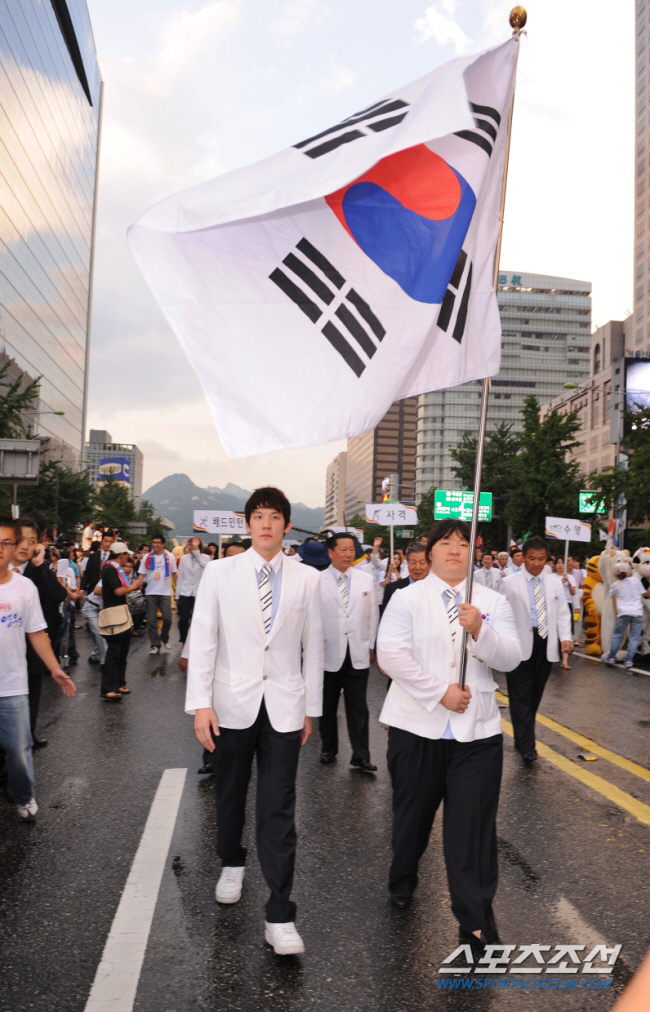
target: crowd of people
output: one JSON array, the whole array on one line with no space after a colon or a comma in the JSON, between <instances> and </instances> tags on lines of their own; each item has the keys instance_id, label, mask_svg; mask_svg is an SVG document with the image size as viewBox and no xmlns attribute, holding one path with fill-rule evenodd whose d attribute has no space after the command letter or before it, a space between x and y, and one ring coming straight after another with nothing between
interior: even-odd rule
<instances>
[{"instance_id":1,"label":"crowd of people","mask_svg":"<svg viewBox=\"0 0 650 1012\"><path fill-rule=\"evenodd\" d=\"M3 783L23 822L36 817L32 749L48 744L35 733L41 684L48 672L67 697L76 692L68 670L79 659L74 637L75 619L85 620L93 645L88 661L100 667L100 700L117 705L128 695L127 666L131 638L148 634L150 655L169 653L173 605L176 598L181 668L187 672L186 712L194 715L195 734L204 751L200 774L214 774L217 814L217 852L223 867L215 889L218 903L236 903L242 895L247 860L242 838L247 793L253 759L257 759L257 853L270 892L264 937L278 955L304 952L291 895L296 847L295 786L299 752L319 718L320 761L325 767L337 762L340 747L337 711L343 696L352 769L370 777L378 771L369 751L368 678L375 659L388 687L379 720L388 727L388 765L393 791L393 857L387 880L392 901L400 910L409 906L437 810L444 799L444 851L452 904L462 943L479 952L499 940L492 905L497 883L496 820L504 746L493 671L506 673L515 746L527 767L536 762L535 717L554 661L566 668L574 643L574 618L584 577L580 559L553 557L545 540L535 535L506 552L476 550L471 601L466 601L470 533L463 521L443 520L407 549L385 558L381 538L364 547L346 530L283 548L290 525L290 504L280 489L256 489L244 508L249 539L228 541L220 559L217 545L192 536L179 552L168 551L162 532L133 549L113 531L86 524L78 546L71 538L52 543L44 517L0 518L0 744L4 754ZM616 592L623 612L632 593L623 576ZM461 649L466 639L468 654L465 683L460 685Z\"/></svg>"}]
</instances>

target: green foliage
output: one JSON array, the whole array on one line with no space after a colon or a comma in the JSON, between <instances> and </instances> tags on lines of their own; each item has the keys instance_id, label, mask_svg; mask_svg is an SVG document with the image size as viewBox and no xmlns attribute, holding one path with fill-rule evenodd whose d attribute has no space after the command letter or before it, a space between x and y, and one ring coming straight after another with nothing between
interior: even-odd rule
<instances>
[{"instance_id":1,"label":"green foliage","mask_svg":"<svg viewBox=\"0 0 650 1012\"><path fill-rule=\"evenodd\" d=\"M417 507L418 517L418 523L414 529L414 541L419 539L423 535L428 535L435 523L434 515L435 495L436 488L432 486L422 497Z\"/></svg>"},{"instance_id":2,"label":"green foliage","mask_svg":"<svg viewBox=\"0 0 650 1012\"><path fill-rule=\"evenodd\" d=\"M516 481L514 471L515 461L520 445L520 437L512 432L512 423L500 422L494 430L486 436L484 452L481 489L486 492L491 492L493 497L493 518L491 522L479 523L478 528L486 547L498 550L507 549L507 530L506 507L515 489ZM477 447L477 437L469 437L465 435L460 447L450 448L450 454L455 463L453 470L463 489L472 491L474 484L474 475Z\"/></svg>"},{"instance_id":3,"label":"green foliage","mask_svg":"<svg viewBox=\"0 0 650 1012\"><path fill-rule=\"evenodd\" d=\"M574 460L566 460L567 452L580 444L575 438L580 426L578 411L562 415L554 410L541 422L538 400L532 395L527 397L522 411L524 427L520 437L520 449L512 463L512 487L505 506L505 519L513 528L515 534L520 535L526 531L543 535L546 515L573 517L577 514L580 487L579 464Z\"/></svg>"},{"instance_id":4,"label":"green foliage","mask_svg":"<svg viewBox=\"0 0 650 1012\"><path fill-rule=\"evenodd\" d=\"M130 522L136 520L136 510L128 489L118 482L112 475L108 475L106 479L101 482L95 498L95 516L100 525L118 528L124 537L128 537L128 527Z\"/></svg>"},{"instance_id":5,"label":"green foliage","mask_svg":"<svg viewBox=\"0 0 650 1012\"><path fill-rule=\"evenodd\" d=\"M56 461L48 461L41 459L39 481L37 486L19 486L17 492L19 508L22 514L32 511L43 513L48 519L51 528L56 528L58 533L72 533L79 522L84 523L93 515L94 503L94 492L89 482L88 472L73 471ZM0 485L0 511L10 512L13 492L12 485Z\"/></svg>"},{"instance_id":6,"label":"green foliage","mask_svg":"<svg viewBox=\"0 0 650 1012\"><path fill-rule=\"evenodd\" d=\"M143 540L150 544L152 535L160 531L161 527L162 518L157 516L154 505L148 501L143 499L140 504L134 519L140 522L146 522L147 526L147 532Z\"/></svg>"},{"instance_id":7,"label":"green foliage","mask_svg":"<svg viewBox=\"0 0 650 1012\"><path fill-rule=\"evenodd\" d=\"M22 417L22 413L36 408L38 402L40 377L23 386L25 374L21 372L17 379L12 379L8 372L13 360L7 360L0 368L0 438L7 439L29 438L31 434L29 421L25 422Z\"/></svg>"}]
</instances>

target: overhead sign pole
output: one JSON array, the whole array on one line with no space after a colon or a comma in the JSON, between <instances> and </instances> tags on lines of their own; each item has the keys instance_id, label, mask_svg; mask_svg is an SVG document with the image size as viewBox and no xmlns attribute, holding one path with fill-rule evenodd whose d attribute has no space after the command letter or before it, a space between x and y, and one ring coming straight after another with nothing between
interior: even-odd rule
<instances>
[{"instance_id":1,"label":"overhead sign pole","mask_svg":"<svg viewBox=\"0 0 650 1012\"><path fill-rule=\"evenodd\" d=\"M485 440L488 400L491 383L490 378L483 378L482 383L482 390L474 485L474 499L470 533L469 557L466 582L465 603L471 602L471 598L480 497L481 479ZM508 168L514 104L514 93L519 47L518 45L513 80L513 89L510 107L501 198L499 235L495 254L493 283L496 292L498 283ZM527 14L524 7L516 6L510 11L509 22L513 30L513 37L519 42L522 31L527 21ZM463 629L462 634L459 681L459 687L464 689L467 663L467 631Z\"/></svg>"}]
</instances>

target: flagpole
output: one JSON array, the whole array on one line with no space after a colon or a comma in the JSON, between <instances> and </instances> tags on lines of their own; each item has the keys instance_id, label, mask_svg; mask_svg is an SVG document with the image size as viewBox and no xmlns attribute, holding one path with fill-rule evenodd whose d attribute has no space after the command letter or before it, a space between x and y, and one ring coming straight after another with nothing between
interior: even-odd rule
<instances>
[{"instance_id":1,"label":"flagpole","mask_svg":"<svg viewBox=\"0 0 650 1012\"><path fill-rule=\"evenodd\" d=\"M465 602L471 602L475 549L476 545L482 470L485 442L488 400L491 383L490 378L483 378L482 385L480 415L476 457L468 565L466 583ZM505 161L502 186L498 238L495 254L493 285L496 293L498 284L508 169L514 105L514 92L516 81L516 72L520 46L517 46L513 87L508 120ZM525 8L518 5L510 11L509 22L513 30L513 36L518 43L523 29L527 21L527 14ZM462 633L459 687L464 689L468 654L467 647L467 630L463 629Z\"/></svg>"}]
</instances>

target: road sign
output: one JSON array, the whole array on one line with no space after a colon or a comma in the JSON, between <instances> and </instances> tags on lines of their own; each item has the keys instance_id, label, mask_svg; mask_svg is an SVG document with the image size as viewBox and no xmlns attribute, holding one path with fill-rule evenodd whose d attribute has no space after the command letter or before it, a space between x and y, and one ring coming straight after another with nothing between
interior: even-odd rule
<instances>
[{"instance_id":1,"label":"road sign","mask_svg":"<svg viewBox=\"0 0 650 1012\"><path fill-rule=\"evenodd\" d=\"M591 542L591 524L578 519L574 519L557 517L546 517L545 522L545 531L546 537L561 539L569 541Z\"/></svg>"},{"instance_id":2,"label":"road sign","mask_svg":"<svg viewBox=\"0 0 650 1012\"><path fill-rule=\"evenodd\" d=\"M194 510L194 533L235 534L246 535L245 514L232 511L206 510Z\"/></svg>"},{"instance_id":3,"label":"road sign","mask_svg":"<svg viewBox=\"0 0 650 1012\"><path fill-rule=\"evenodd\" d=\"M604 514L608 512L607 506L602 501L596 511L595 507L598 499L598 493L582 489L579 493L579 513L592 513L596 512L600 514Z\"/></svg>"},{"instance_id":4,"label":"road sign","mask_svg":"<svg viewBox=\"0 0 650 1012\"><path fill-rule=\"evenodd\" d=\"M399 503L377 503L365 504L366 520L369 525L386 526L413 526L418 523L417 512L414 505Z\"/></svg>"},{"instance_id":5,"label":"road sign","mask_svg":"<svg viewBox=\"0 0 650 1012\"><path fill-rule=\"evenodd\" d=\"M434 516L435 520L450 518L462 520L467 522L471 521L474 499L474 491L442 490L435 490ZM479 521L485 522L492 520L492 493L486 492L481 492L479 502Z\"/></svg>"}]
</instances>

